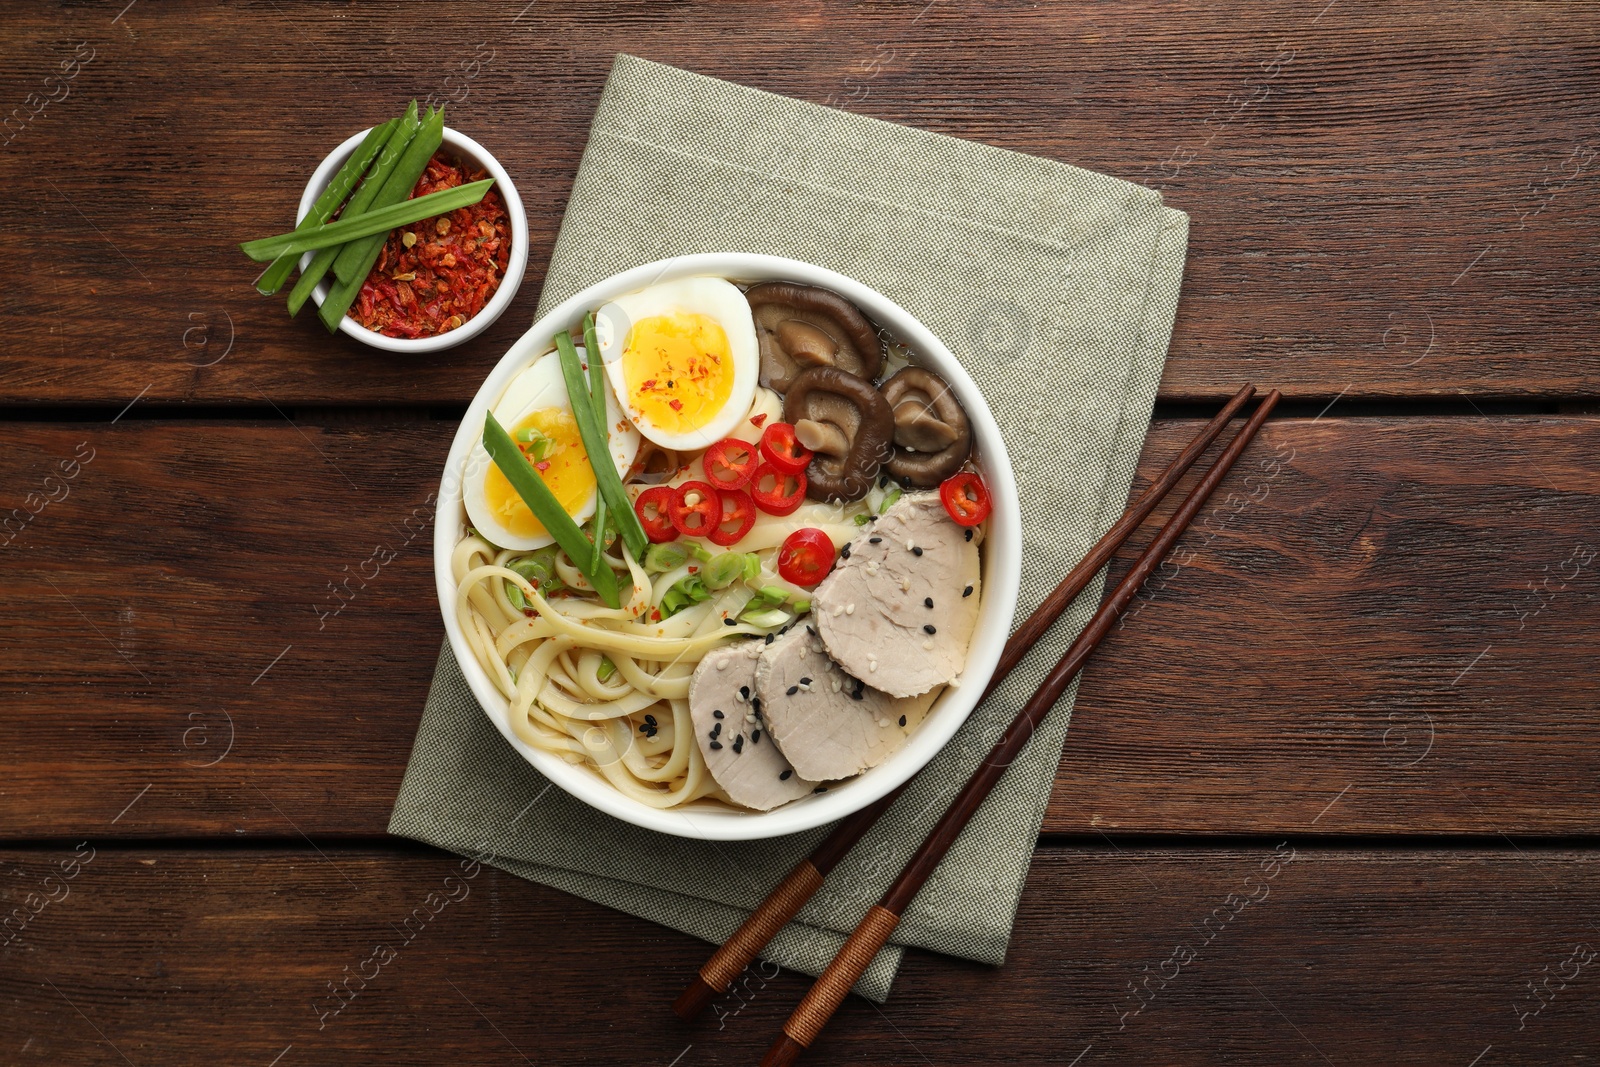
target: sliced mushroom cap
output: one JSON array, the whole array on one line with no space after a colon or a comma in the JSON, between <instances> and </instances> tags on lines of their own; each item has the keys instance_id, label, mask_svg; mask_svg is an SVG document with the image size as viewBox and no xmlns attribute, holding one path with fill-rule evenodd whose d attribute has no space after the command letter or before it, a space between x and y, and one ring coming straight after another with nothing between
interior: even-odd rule
<instances>
[{"instance_id":1,"label":"sliced mushroom cap","mask_svg":"<svg viewBox=\"0 0 1600 1067\"><path fill-rule=\"evenodd\" d=\"M883 364L883 347L875 328L857 307L837 294L823 288L780 282L755 285L746 294L755 321L760 355L760 380L762 385L785 393L798 373L812 366L835 367L869 380L876 378Z\"/></svg>"},{"instance_id":2,"label":"sliced mushroom cap","mask_svg":"<svg viewBox=\"0 0 1600 1067\"><path fill-rule=\"evenodd\" d=\"M885 382L881 391L893 410L895 450L887 465L891 475L914 486L929 487L936 485L957 471L967 459L971 450L970 424L952 389L938 376L920 366L906 366Z\"/></svg>"},{"instance_id":3,"label":"sliced mushroom cap","mask_svg":"<svg viewBox=\"0 0 1600 1067\"><path fill-rule=\"evenodd\" d=\"M807 470L807 495L816 500L853 501L865 495L875 484L881 464L890 455L895 422L889 404L870 381L834 367L813 367L796 374L785 397L784 418L794 426L798 440L816 453Z\"/></svg>"}]
</instances>

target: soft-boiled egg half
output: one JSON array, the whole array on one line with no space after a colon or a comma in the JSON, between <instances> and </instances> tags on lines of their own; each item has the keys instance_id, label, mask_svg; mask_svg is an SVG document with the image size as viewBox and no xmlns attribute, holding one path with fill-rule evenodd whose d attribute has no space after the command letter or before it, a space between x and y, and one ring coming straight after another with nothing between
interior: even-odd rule
<instances>
[{"instance_id":1,"label":"soft-boiled egg half","mask_svg":"<svg viewBox=\"0 0 1600 1067\"><path fill-rule=\"evenodd\" d=\"M596 507L597 484L590 458L584 449L557 353L545 354L513 378L492 410L495 417L518 443L557 501L580 523L592 517ZM468 515L475 528L491 542L503 548L526 551L552 544L554 540L489 456L480 439L466 468L477 473L466 480L463 494ZM620 475L628 472L640 447L640 435L624 417L611 388L605 388L609 458Z\"/></svg>"},{"instance_id":2,"label":"soft-boiled egg half","mask_svg":"<svg viewBox=\"0 0 1600 1067\"><path fill-rule=\"evenodd\" d=\"M702 450L726 436L749 410L758 380L758 349L753 317L745 296L734 284L719 278L695 277L655 285L605 304L596 314L596 337L606 372L627 416L645 437L665 448L681 451Z\"/></svg>"}]
</instances>

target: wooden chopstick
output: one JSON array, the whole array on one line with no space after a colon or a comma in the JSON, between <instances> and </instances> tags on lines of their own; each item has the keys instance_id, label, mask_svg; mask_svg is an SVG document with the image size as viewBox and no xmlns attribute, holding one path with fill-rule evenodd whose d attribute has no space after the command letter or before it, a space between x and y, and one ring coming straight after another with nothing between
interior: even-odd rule
<instances>
[{"instance_id":1,"label":"wooden chopstick","mask_svg":"<svg viewBox=\"0 0 1600 1067\"><path fill-rule=\"evenodd\" d=\"M841 822L809 856L801 860L733 935L710 957L673 1004L674 1013L686 1020L694 1018L717 996L728 989L741 972L806 903L834 867L867 832L910 783L905 784ZM1098 571L1198 459L1255 392L1248 382L1238 391L1075 566L1011 637L980 701L988 697L1067 608Z\"/></svg>"},{"instance_id":2,"label":"wooden chopstick","mask_svg":"<svg viewBox=\"0 0 1600 1067\"><path fill-rule=\"evenodd\" d=\"M1174 545L1280 400L1280 392L1272 389L1207 474L1181 504L1003 734L877 904L873 906L785 1024L782 1033L761 1061L762 1067L787 1067L809 1046L892 933L903 912L930 877L974 813L1034 733L1134 595Z\"/></svg>"}]
</instances>

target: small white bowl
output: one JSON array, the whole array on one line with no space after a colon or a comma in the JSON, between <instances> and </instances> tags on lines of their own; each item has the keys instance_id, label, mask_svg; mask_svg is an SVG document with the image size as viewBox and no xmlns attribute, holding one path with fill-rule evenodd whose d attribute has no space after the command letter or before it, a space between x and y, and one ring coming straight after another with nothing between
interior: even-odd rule
<instances>
[{"instance_id":1,"label":"small white bowl","mask_svg":"<svg viewBox=\"0 0 1600 1067\"><path fill-rule=\"evenodd\" d=\"M496 159L475 141L447 127L443 130L443 148L465 161L477 165L496 181L494 187L506 205L510 223L512 247L499 288L476 316L454 330L430 337L411 339L391 337L362 327L348 314L341 320L340 331L372 347L403 353L424 353L452 347L478 335L496 320L510 304L522 280L528 257L528 230L525 212L512 180ZM330 153L313 174L301 197L296 222L302 221L335 174L364 139L371 129L354 134ZM326 278L314 289L313 297L319 308L326 299L331 285ZM305 270L314 255L308 252L301 258L300 269Z\"/></svg>"},{"instance_id":2,"label":"small white bowl","mask_svg":"<svg viewBox=\"0 0 1600 1067\"><path fill-rule=\"evenodd\" d=\"M475 697L506 741L547 778L590 806L635 825L673 835L708 840L760 839L792 834L834 822L874 802L909 779L942 749L973 710L993 673L1011 629L1020 582L1021 522L1017 489L1001 433L985 401L967 372L934 333L891 300L860 282L819 266L779 257L741 253L714 253L676 257L636 267L590 286L556 306L511 347L479 388L454 438L437 497L434 551L436 585L448 640ZM715 276L738 282L789 280L831 289L853 302L950 384L965 410L975 434L977 463L994 502L984 546L984 577L980 613L959 688L947 688L903 747L882 763L856 777L767 812L748 812L705 801L667 810L652 808L623 794L592 770L526 745L511 731L508 703L473 655L458 624L451 556L467 525L462 489L463 472L492 405L515 375L549 347L552 336L577 324L585 312L652 284L694 276Z\"/></svg>"}]
</instances>

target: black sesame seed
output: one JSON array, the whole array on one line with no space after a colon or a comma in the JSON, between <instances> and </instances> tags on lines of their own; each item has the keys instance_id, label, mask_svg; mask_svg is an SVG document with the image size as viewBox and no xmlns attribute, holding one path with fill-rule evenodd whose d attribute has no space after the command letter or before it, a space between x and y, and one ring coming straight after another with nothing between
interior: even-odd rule
<instances>
[{"instance_id":1,"label":"black sesame seed","mask_svg":"<svg viewBox=\"0 0 1600 1067\"><path fill-rule=\"evenodd\" d=\"M658 725L658 721L653 714L646 714L643 721L653 726Z\"/></svg>"},{"instance_id":2,"label":"black sesame seed","mask_svg":"<svg viewBox=\"0 0 1600 1067\"><path fill-rule=\"evenodd\" d=\"M775 640L775 636L770 633L765 636L765 644L770 645Z\"/></svg>"},{"instance_id":3,"label":"black sesame seed","mask_svg":"<svg viewBox=\"0 0 1600 1067\"><path fill-rule=\"evenodd\" d=\"M742 753L744 738L742 734L739 734L736 738L732 746L732 751L737 755Z\"/></svg>"},{"instance_id":4,"label":"black sesame seed","mask_svg":"<svg viewBox=\"0 0 1600 1067\"><path fill-rule=\"evenodd\" d=\"M912 552L915 556L920 557L923 555L923 549L919 546L912 548Z\"/></svg>"},{"instance_id":5,"label":"black sesame seed","mask_svg":"<svg viewBox=\"0 0 1600 1067\"><path fill-rule=\"evenodd\" d=\"M823 786L817 786L813 791L814 794L819 794L824 793L828 791L827 787Z\"/></svg>"},{"instance_id":6,"label":"black sesame seed","mask_svg":"<svg viewBox=\"0 0 1600 1067\"><path fill-rule=\"evenodd\" d=\"M709 735L710 738L714 740L720 735L723 724L719 722L715 724Z\"/></svg>"},{"instance_id":7,"label":"black sesame seed","mask_svg":"<svg viewBox=\"0 0 1600 1067\"><path fill-rule=\"evenodd\" d=\"M971 528L967 528L964 533L964 537L965 541L970 542L973 536L973 531Z\"/></svg>"},{"instance_id":8,"label":"black sesame seed","mask_svg":"<svg viewBox=\"0 0 1600 1067\"><path fill-rule=\"evenodd\" d=\"M807 686L811 685L813 680L809 677L801 677L799 684Z\"/></svg>"},{"instance_id":9,"label":"black sesame seed","mask_svg":"<svg viewBox=\"0 0 1600 1067\"><path fill-rule=\"evenodd\" d=\"M714 710L713 713L714 718L719 720L724 718L724 713L720 710Z\"/></svg>"},{"instance_id":10,"label":"black sesame seed","mask_svg":"<svg viewBox=\"0 0 1600 1067\"><path fill-rule=\"evenodd\" d=\"M847 560L850 558L851 548L849 544L844 544L839 553L841 558Z\"/></svg>"},{"instance_id":11,"label":"black sesame seed","mask_svg":"<svg viewBox=\"0 0 1600 1067\"><path fill-rule=\"evenodd\" d=\"M748 686L741 686L739 692L741 699L748 701L750 697L750 690Z\"/></svg>"},{"instance_id":12,"label":"black sesame seed","mask_svg":"<svg viewBox=\"0 0 1600 1067\"><path fill-rule=\"evenodd\" d=\"M798 691L799 687L798 685L792 685L786 690L786 695L791 696L795 695Z\"/></svg>"},{"instance_id":13,"label":"black sesame seed","mask_svg":"<svg viewBox=\"0 0 1600 1067\"><path fill-rule=\"evenodd\" d=\"M973 590L973 586L969 585L964 588L964 589L962 594L963 598L968 597L972 594Z\"/></svg>"},{"instance_id":14,"label":"black sesame seed","mask_svg":"<svg viewBox=\"0 0 1600 1067\"><path fill-rule=\"evenodd\" d=\"M648 735L650 731L651 727L646 723L639 726L639 731Z\"/></svg>"},{"instance_id":15,"label":"black sesame seed","mask_svg":"<svg viewBox=\"0 0 1600 1067\"><path fill-rule=\"evenodd\" d=\"M720 750L724 747L720 741L712 740L709 746L712 750Z\"/></svg>"},{"instance_id":16,"label":"black sesame seed","mask_svg":"<svg viewBox=\"0 0 1600 1067\"><path fill-rule=\"evenodd\" d=\"M925 624L923 627L924 632L930 635L934 635L937 631L935 626L931 624Z\"/></svg>"},{"instance_id":17,"label":"black sesame seed","mask_svg":"<svg viewBox=\"0 0 1600 1067\"><path fill-rule=\"evenodd\" d=\"M880 536L873 536L869 538L869 543L873 544L877 544L882 542L883 538Z\"/></svg>"},{"instance_id":18,"label":"black sesame seed","mask_svg":"<svg viewBox=\"0 0 1600 1067\"><path fill-rule=\"evenodd\" d=\"M898 725L902 728L906 726L907 722L907 718L905 715L901 715L898 720Z\"/></svg>"},{"instance_id":19,"label":"black sesame seed","mask_svg":"<svg viewBox=\"0 0 1600 1067\"><path fill-rule=\"evenodd\" d=\"M752 731L751 740L752 744L758 744L761 736L761 730L758 728Z\"/></svg>"},{"instance_id":20,"label":"black sesame seed","mask_svg":"<svg viewBox=\"0 0 1600 1067\"><path fill-rule=\"evenodd\" d=\"M778 776L780 781L786 781L792 776L793 772L792 769L786 769Z\"/></svg>"},{"instance_id":21,"label":"black sesame seed","mask_svg":"<svg viewBox=\"0 0 1600 1067\"><path fill-rule=\"evenodd\" d=\"M723 618L724 625L729 626L733 626L737 625L737 621L732 618Z\"/></svg>"},{"instance_id":22,"label":"black sesame seed","mask_svg":"<svg viewBox=\"0 0 1600 1067\"><path fill-rule=\"evenodd\" d=\"M808 635L815 636L815 632L812 627L808 624L806 627L806 631Z\"/></svg>"},{"instance_id":23,"label":"black sesame seed","mask_svg":"<svg viewBox=\"0 0 1600 1067\"><path fill-rule=\"evenodd\" d=\"M761 699L758 697L753 697L751 702L754 713L759 716L761 712Z\"/></svg>"},{"instance_id":24,"label":"black sesame seed","mask_svg":"<svg viewBox=\"0 0 1600 1067\"><path fill-rule=\"evenodd\" d=\"M931 597L927 597L929 598L925 598L924 603L926 608L931 609L934 607L934 603Z\"/></svg>"}]
</instances>

